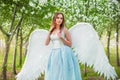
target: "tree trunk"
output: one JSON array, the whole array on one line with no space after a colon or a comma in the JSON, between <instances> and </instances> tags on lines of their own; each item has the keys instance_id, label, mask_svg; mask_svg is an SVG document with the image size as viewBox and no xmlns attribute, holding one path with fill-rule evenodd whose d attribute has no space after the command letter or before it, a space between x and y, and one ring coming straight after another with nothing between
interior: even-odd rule
<instances>
[{"instance_id":1,"label":"tree trunk","mask_svg":"<svg viewBox=\"0 0 120 80\"><path fill-rule=\"evenodd\" d=\"M17 49L18 43L17 45L18 41L19 28L18 28L16 36L15 46L14 50L13 63L12 68L13 74L16 74L16 59Z\"/></svg>"},{"instance_id":2,"label":"tree trunk","mask_svg":"<svg viewBox=\"0 0 120 80\"><path fill-rule=\"evenodd\" d=\"M119 30L118 26L119 26L117 22L116 31L117 34L116 39L116 53L117 65L120 66L119 55L119 44L118 46L119 42Z\"/></svg>"},{"instance_id":3,"label":"tree trunk","mask_svg":"<svg viewBox=\"0 0 120 80\"><path fill-rule=\"evenodd\" d=\"M107 51L109 62L110 60L110 39L111 33L111 29L107 31L107 37L108 35L107 42Z\"/></svg>"},{"instance_id":4,"label":"tree trunk","mask_svg":"<svg viewBox=\"0 0 120 80\"><path fill-rule=\"evenodd\" d=\"M87 64L85 62L85 64L84 67L85 65L84 70L84 76L87 76Z\"/></svg>"},{"instance_id":5,"label":"tree trunk","mask_svg":"<svg viewBox=\"0 0 120 80\"><path fill-rule=\"evenodd\" d=\"M11 37L8 37L10 36L6 37L6 42L5 51L4 58L2 66L2 78L3 80L7 80L7 74L6 76L7 68L7 62L8 56L10 45L9 38Z\"/></svg>"},{"instance_id":6,"label":"tree trunk","mask_svg":"<svg viewBox=\"0 0 120 80\"><path fill-rule=\"evenodd\" d=\"M19 65L22 66L22 48L23 44L22 31L22 26L20 29L20 50L19 61Z\"/></svg>"}]
</instances>

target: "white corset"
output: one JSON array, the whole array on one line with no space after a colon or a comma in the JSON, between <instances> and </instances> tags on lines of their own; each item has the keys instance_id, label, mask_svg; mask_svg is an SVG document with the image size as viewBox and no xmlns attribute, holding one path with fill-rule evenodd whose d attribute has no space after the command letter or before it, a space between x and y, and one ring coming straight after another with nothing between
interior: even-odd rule
<instances>
[{"instance_id":1,"label":"white corset","mask_svg":"<svg viewBox=\"0 0 120 80\"><path fill-rule=\"evenodd\" d=\"M51 34L50 38L52 42L53 48L61 48L64 44L60 39L57 34ZM62 33L63 38L64 36L64 34Z\"/></svg>"}]
</instances>

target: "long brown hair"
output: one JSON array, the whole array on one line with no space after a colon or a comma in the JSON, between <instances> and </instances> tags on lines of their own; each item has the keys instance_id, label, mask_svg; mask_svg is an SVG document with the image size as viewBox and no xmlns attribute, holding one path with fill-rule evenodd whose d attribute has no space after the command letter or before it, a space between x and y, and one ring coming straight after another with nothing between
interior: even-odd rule
<instances>
[{"instance_id":1,"label":"long brown hair","mask_svg":"<svg viewBox=\"0 0 120 80\"><path fill-rule=\"evenodd\" d=\"M54 26L53 30L50 32L52 33L55 28L56 24L56 19L59 14L61 14L63 16L63 20L60 26L60 33L64 27L65 19L64 18L64 14L60 12L56 12L53 17L53 19L52 17L51 27Z\"/></svg>"}]
</instances>

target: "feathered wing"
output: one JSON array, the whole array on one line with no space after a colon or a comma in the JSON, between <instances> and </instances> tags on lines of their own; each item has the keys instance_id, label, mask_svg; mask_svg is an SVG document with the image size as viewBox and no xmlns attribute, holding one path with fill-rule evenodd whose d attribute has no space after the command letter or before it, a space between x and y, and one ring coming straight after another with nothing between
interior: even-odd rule
<instances>
[{"instance_id":1,"label":"feathered wing","mask_svg":"<svg viewBox=\"0 0 120 80\"><path fill-rule=\"evenodd\" d=\"M71 28L70 27L69 31L71 35L72 41L72 48L74 48L74 50L78 58L79 62L83 63L84 65L85 63L89 66L93 66L95 72L97 72L101 75L105 75L103 76L108 79L112 78L113 80L116 79L117 74L116 73L114 69L115 68L111 66L106 55L103 47L101 43L100 42L99 38L96 32L91 24L83 22L79 23L78 23Z\"/></svg>"},{"instance_id":2,"label":"feathered wing","mask_svg":"<svg viewBox=\"0 0 120 80\"><path fill-rule=\"evenodd\" d=\"M49 46L45 46L44 44L45 40L46 37L48 32L47 30L37 29L33 31L30 36L29 39L28 49L25 61L21 70L16 77L17 79L18 80L33 80L37 79L40 75L40 74L44 72L47 64L49 54L50 48L50 44Z\"/></svg>"}]
</instances>

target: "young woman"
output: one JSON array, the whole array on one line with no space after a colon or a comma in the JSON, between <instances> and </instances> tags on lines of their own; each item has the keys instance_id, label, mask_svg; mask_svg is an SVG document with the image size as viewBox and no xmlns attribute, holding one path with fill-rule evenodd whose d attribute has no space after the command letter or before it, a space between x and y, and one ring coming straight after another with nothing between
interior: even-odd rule
<instances>
[{"instance_id":1,"label":"young woman","mask_svg":"<svg viewBox=\"0 0 120 80\"><path fill-rule=\"evenodd\" d=\"M53 47L52 45L52 50L51 50L48 62L46 71L45 72L45 80L82 80L80 70L79 64L77 59L72 51L71 47L71 43L72 44L70 35L67 29L65 28L64 23L65 22L63 13L56 12L53 17L52 23L47 37L45 43L45 45L49 45L49 44L51 40Z\"/></svg>"}]
</instances>

